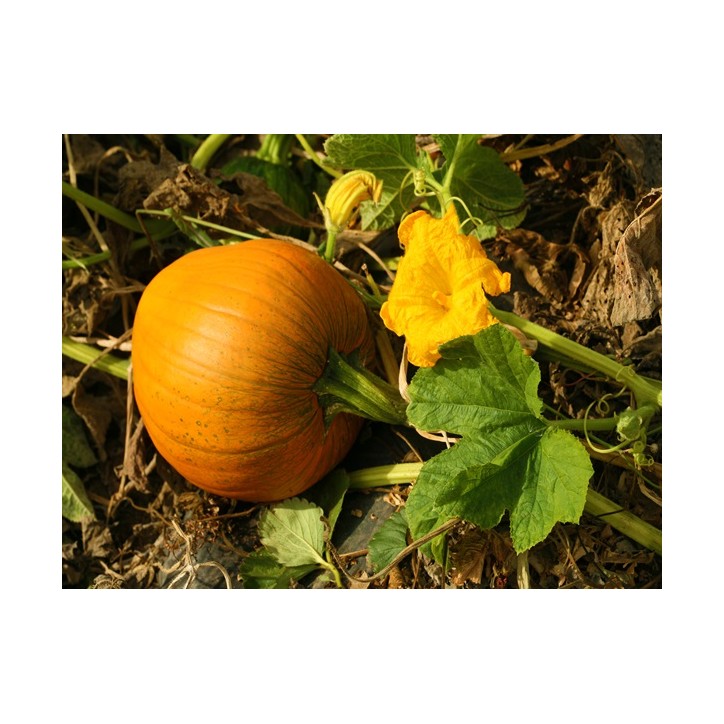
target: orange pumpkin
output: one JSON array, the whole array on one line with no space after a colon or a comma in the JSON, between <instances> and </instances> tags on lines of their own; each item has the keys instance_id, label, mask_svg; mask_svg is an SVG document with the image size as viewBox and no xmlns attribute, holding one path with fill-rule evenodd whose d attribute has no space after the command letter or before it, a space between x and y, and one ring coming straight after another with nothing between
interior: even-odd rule
<instances>
[{"instance_id":1,"label":"orange pumpkin","mask_svg":"<svg viewBox=\"0 0 724 724\"><path fill-rule=\"evenodd\" d=\"M193 251L165 268L151 281L141 297L134 323L132 349L133 380L136 403L157 451L190 482L211 493L253 502L280 500L303 492L337 465L348 452L362 426L362 419L346 413L337 414L326 429L323 409L313 387L324 371L330 346L345 355L359 349L363 363L372 360L374 347L364 304L345 280L315 253L286 242L265 239Z\"/></svg>"}]
</instances>

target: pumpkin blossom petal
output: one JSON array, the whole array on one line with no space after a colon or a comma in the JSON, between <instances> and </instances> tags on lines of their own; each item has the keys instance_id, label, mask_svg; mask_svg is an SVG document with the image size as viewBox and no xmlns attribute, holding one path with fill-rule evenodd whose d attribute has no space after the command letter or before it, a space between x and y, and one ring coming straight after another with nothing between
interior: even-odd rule
<instances>
[{"instance_id":1,"label":"pumpkin blossom petal","mask_svg":"<svg viewBox=\"0 0 724 724\"><path fill-rule=\"evenodd\" d=\"M459 221L453 204L450 204L443 219L434 218L424 211L415 212L404 219L399 227L398 236L405 252L399 264L394 284L380 311L384 324L395 333L406 337L409 362L421 367L433 366L440 357L438 347L443 343L464 335L473 334L497 321L489 312L486 294L493 296L510 291L510 275L500 271L495 263L489 259L476 238L459 233Z\"/></svg>"}]
</instances>

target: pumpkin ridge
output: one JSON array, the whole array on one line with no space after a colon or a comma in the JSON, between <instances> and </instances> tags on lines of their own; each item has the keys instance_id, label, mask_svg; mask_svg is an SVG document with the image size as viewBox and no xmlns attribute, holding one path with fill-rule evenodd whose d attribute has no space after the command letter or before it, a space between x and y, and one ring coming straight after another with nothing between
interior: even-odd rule
<instances>
[{"instance_id":1,"label":"pumpkin ridge","mask_svg":"<svg viewBox=\"0 0 724 724\"><path fill-rule=\"evenodd\" d=\"M204 445L202 441L197 444L192 444L197 441L193 436L189 435L189 440L184 440L184 436L180 437L171 434L165 429L162 430L148 413L146 415L161 434L167 440L175 446L186 448L193 451L211 452L215 455L223 455L231 457L251 455L268 451L284 446L300 434L296 428L290 430L288 435L282 438L274 439L273 443L259 445L255 447L247 447L236 449L231 449L219 447L213 447L209 448L208 445ZM312 426L314 419L305 426L307 427Z\"/></svg>"},{"instance_id":2,"label":"pumpkin ridge","mask_svg":"<svg viewBox=\"0 0 724 724\"><path fill-rule=\"evenodd\" d=\"M309 310L309 318L317 320L321 320L328 338L336 337L340 335L340 330L335 326L329 327L325 324L330 320L325 312L331 306L337 306L341 298L350 316L355 314L348 292L352 294L355 300L361 301L354 289L344 280L342 276L319 257L315 257L336 277L333 295L328 293L329 289L325 286L313 288L310 296L303 295L298 296L299 290L292 285L288 284L284 278L278 278L278 267L267 263L262 259L251 259L248 268L257 265L265 270L270 270L275 282L302 301ZM274 256L291 269L306 283L307 276L300 267L284 254ZM346 345L335 339L337 351L348 354L362 346L362 340L351 349L343 349ZM326 303L321 302L322 298L326 298ZM346 336L342 331L342 337Z\"/></svg>"},{"instance_id":3,"label":"pumpkin ridge","mask_svg":"<svg viewBox=\"0 0 724 724\"><path fill-rule=\"evenodd\" d=\"M235 321L242 322L264 329L265 334L273 335L285 341L295 352L308 358L310 365L324 369L327 357L327 350L330 344L319 344L319 355L315 354L314 346L299 344L287 333L275 326L269 328L265 325L263 319L244 315L242 311L219 308L190 299L184 299L183 304L226 316ZM204 333L204 329L191 324L184 324L173 319L174 315L170 315L166 318L156 315L159 322L171 324L178 329L192 332L196 335L207 339L214 344L220 344L225 341L213 335ZM311 341L319 338L321 333L328 338L327 331L313 325L308 327L302 320L282 313L278 313L284 323L293 323L296 328L303 332L305 337ZM289 363L296 369L300 360L296 359ZM280 358L275 357L275 363ZM315 373L318 377L322 373Z\"/></svg>"},{"instance_id":4,"label":"pumpkin ridge","mask_svg":"<svg viewBox=\"0 0 724 724\"><path fill-rule=\"evenodd\" d=\"M289 369L295 373L294 377L299 380L299 384L293 384L294 379L289 376L278 376L267 374L250 377L248 371L241 370L236 374L200 359L194 358L186 358L183 363L177 362L173 365L175 370L192 379L196 377L193 367L203 371L210 371L236 385L239 390L239 383L247 383L250 392L258 392L258 383L263 381L265 387L273 387L287 392L291 390L306 391L311 391L318 378L309 372L304 372L298 367L290 365ZM159 361L168 363L173 360L178 358L178 351L157 345L154 353ZM280 367L278 357L264 357L256 354L256 359L264 362L268 362L270 367ZM159 374L153 374L157 371L161 373L157 366L153 368L146 368L146 373L157 381L163 384L163 377ZM299 379L303 374L309 376L310 382ZM284 400L289 395L281 395Z\"/></svg>"}]
</instances>

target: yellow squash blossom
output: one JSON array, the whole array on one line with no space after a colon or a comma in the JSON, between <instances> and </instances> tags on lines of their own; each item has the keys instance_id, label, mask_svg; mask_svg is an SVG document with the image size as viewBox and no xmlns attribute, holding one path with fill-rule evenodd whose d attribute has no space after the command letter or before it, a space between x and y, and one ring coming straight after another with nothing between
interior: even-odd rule
<instances>
[{"instance_id":1,"label":"yellow squash blossom","mask_svg":"<svg viewBox=\"0 0 724 724\"><path fill-rule=\"evenodd\" d=\"M432 367L440 356L437 348L443 343L462 336L475 333L497 321L489 312L486 296L508 292L510 288L510 274L501 272L494 262L490 260L475 237L461 234L454 205L450 204L443 219L434 218L424 211L415 212L404 219L399 228L398 235L405 252L400 261L392 289L380 312L385 325L395 333L406 337L409 362L421 367Z\"/></svg>"}]
</instances>

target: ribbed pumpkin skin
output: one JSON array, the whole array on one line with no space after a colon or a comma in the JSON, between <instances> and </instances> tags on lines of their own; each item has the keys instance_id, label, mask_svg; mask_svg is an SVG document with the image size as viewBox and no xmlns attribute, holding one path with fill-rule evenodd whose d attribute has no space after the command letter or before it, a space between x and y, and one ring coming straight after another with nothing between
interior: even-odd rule
<instances>
[{"instance_id":1,"label":"ribbed pumpkin skin","mask_svg":"<svg viewBox=\"0 0 724 724\"><path fill-rule=\"evenodd\" d=\"M289 243L267 239L196 250L169 265L152 280L141 297L134 323L132 346L133 382L136 402L149 434L159 453L190 482L212 493L253 502L280 500L301 493L330 471L347 454L363 422L354 415L338 414L325 432L324 413L312 388L324 371L330 346L346 354L359 349L363 360L370 361L374 348L364 305L344 279L316 254Z\"/></svg>"}]
</instances>

